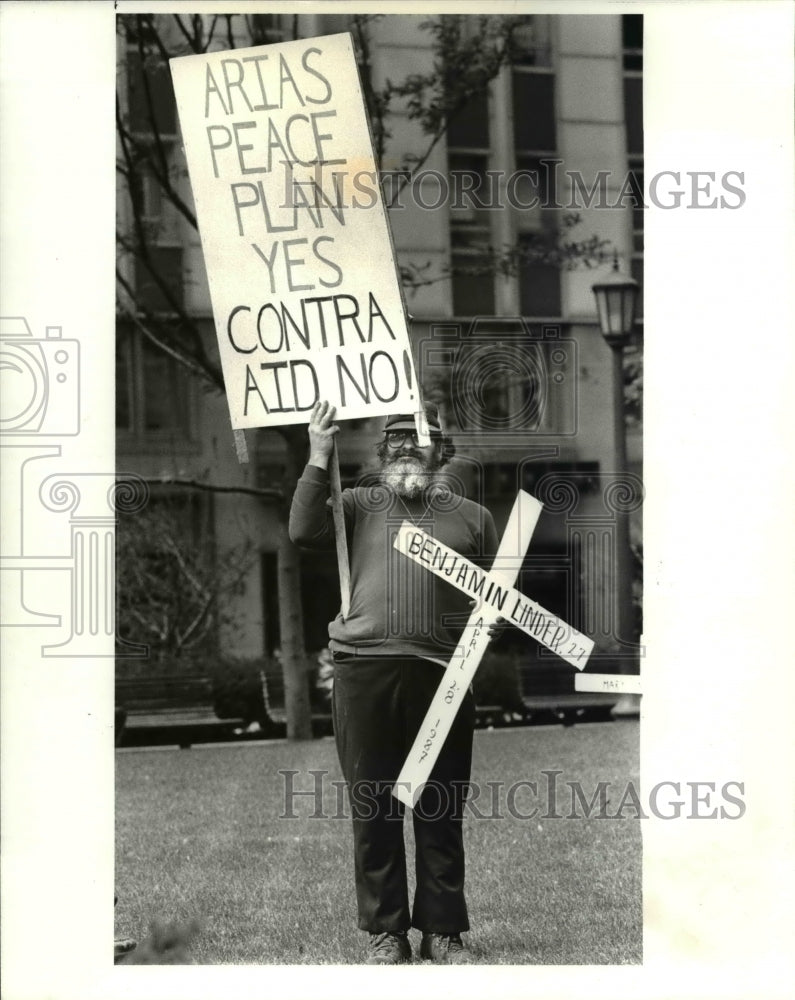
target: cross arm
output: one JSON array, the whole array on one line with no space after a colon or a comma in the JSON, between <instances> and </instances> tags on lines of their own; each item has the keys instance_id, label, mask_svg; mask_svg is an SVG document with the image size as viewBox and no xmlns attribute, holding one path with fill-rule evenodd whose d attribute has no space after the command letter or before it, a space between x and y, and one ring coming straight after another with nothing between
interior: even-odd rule
<instances>
[{"instance_id":1,"label":"cross arm","mask_svg":"<svg viewBox=\"0 0 795 1000\"><path fill-rule=\"evenodd\" d=\"M404 521L395 538L394 546L412 560L480 602L476 611L487 623L501 617L520 629L579 670L584 669L594 644L592 640L565 623L517 590L513 585L523 554L498 555L490 572L483 570L421 529Z\"/></svg>"}]
</instances>

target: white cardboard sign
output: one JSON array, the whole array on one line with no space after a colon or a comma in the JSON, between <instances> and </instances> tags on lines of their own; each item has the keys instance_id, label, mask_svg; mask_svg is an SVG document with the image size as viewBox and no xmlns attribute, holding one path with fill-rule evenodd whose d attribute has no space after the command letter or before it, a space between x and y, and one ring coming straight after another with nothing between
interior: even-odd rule
<instances>
[{"instance_id":1,"label":"white cardboard sign","mask_svg":"<svg viewBox=\"0 0 795 1000\"><path fill-rule=\"evenodd\" d=\"M350 34L341 34L263 46L186 56L170 62L204 256L232 425L236 428L306 423L315 400L326 399L336 407L338 420L420 410L404 306Z\"/></svg>"},{"instance_id":2,"label":"white cardboard sign","mask_svg":"<svg viewBox=\"0 0 795 1000\"><path fill-rule=\"evenodd\" d=\"M616 694L642 694L640 675L594 674L583 673L574 676L574 688L576 692Z\"/></svg>"}]
</instances>

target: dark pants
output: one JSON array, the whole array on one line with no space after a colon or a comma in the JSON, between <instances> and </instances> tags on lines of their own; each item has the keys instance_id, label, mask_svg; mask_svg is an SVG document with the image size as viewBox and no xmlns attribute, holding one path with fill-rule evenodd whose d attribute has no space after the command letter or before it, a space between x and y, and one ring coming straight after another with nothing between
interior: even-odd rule
<instances>
[{"instance_id":1,"label":"dark pants","mask_svg":"<svg viewBox=\"0 0 795 1000\"><path fill-rule=\"evenodd\" d=\"M390 793L444 673L440 665L418 658L355 658L336 659L333 698L334 731L341 767L348 787L353 823L355 872L360 929L372 932L402 932L413 926L425 932L449 934L469 930L464 891L463 804L470 775L475 710L471 692L464 699L437 762L412 814L416 849L416 887L413 908L409 909L403 826L404 805Z\"/></svg>"}]
</instances>

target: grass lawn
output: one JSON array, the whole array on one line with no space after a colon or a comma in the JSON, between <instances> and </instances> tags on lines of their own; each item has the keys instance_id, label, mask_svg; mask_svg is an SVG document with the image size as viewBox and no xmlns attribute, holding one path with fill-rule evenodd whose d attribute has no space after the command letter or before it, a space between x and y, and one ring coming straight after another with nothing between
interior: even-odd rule
<instances>
[{"instance_id":1,"label":"grass lawn","mask_svg":"<svg viewBox=\"0 0 795 1000\"><path fill-rule=\"evenodd\" d=\"M349 819L333 817L348 806L330 782L342 780L331 739L304 743L245 744L186 750L118 751L116 759L116 937L143 937L152 918L200 919L203 928L191 952L197 964L344 964L362 962L367 936L357 930ZM627 781L638 782L638 724L623 720L615 723L477 731L472 779L483 788L475 805L486 818L466 815L467 894L472 930L466 939L476 961L485 964L628 964L641 962L641 830L633 809L626 807L623 819L586 818L580 805L575 819L552 819L544 770L560 770L556 811L564 817L573 812L568 782L581 782L588 801L601 781L611 783L608 814L613 816ZM311 769L329 771L323 810L329 818L313 818L314 798L294 799L294 819L284 819L284 769L296 771L295 789L312 789ZM536 798L526 786L518 789L510 811L507 788L519 780L538 782ZM407 845L411 845L411 823L406 824ZM485 783L504 781L501 791ZM525 820L534 805L539 814Z\"/></svg>"}]
</instances>

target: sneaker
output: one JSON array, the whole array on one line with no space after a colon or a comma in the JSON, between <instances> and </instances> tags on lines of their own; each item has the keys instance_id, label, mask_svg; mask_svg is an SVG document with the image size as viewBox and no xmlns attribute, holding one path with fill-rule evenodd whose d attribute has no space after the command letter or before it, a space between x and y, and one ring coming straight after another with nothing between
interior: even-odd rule
<instances>
[{"instance_id":1,"label":"sneaker","mask_svg":"<svg viewBox=\"0 0 795 1000\"><path fill-rule=\"evenodd\" d=\"M370 953L365 964L402 964L410 962L412 953L407 933L378 932L370 934Z\"/></svg>"},{"instance_id":2,"label":"sneaker","mask_svg":"<svg viewBox=\"0 0 795 1000\"><path fill-rule=\"evenodd\" d=\"M433 933L424 933L421 940L420 957L438 964L467 964L470 960L469 954L465 947L459 934L453 934L449 935Z\"/></svg>"},{"instance_id":3,"label":"sneaker","mask_svg":"<svg viewBox=\"0 0 795 1000\"><path fill-rule=\"evenodd\" d=\"M137 946L137 941L132 939L114 939L114 964L117 964L128 955L134 951Z\"/></svg>"}]
</instances>

